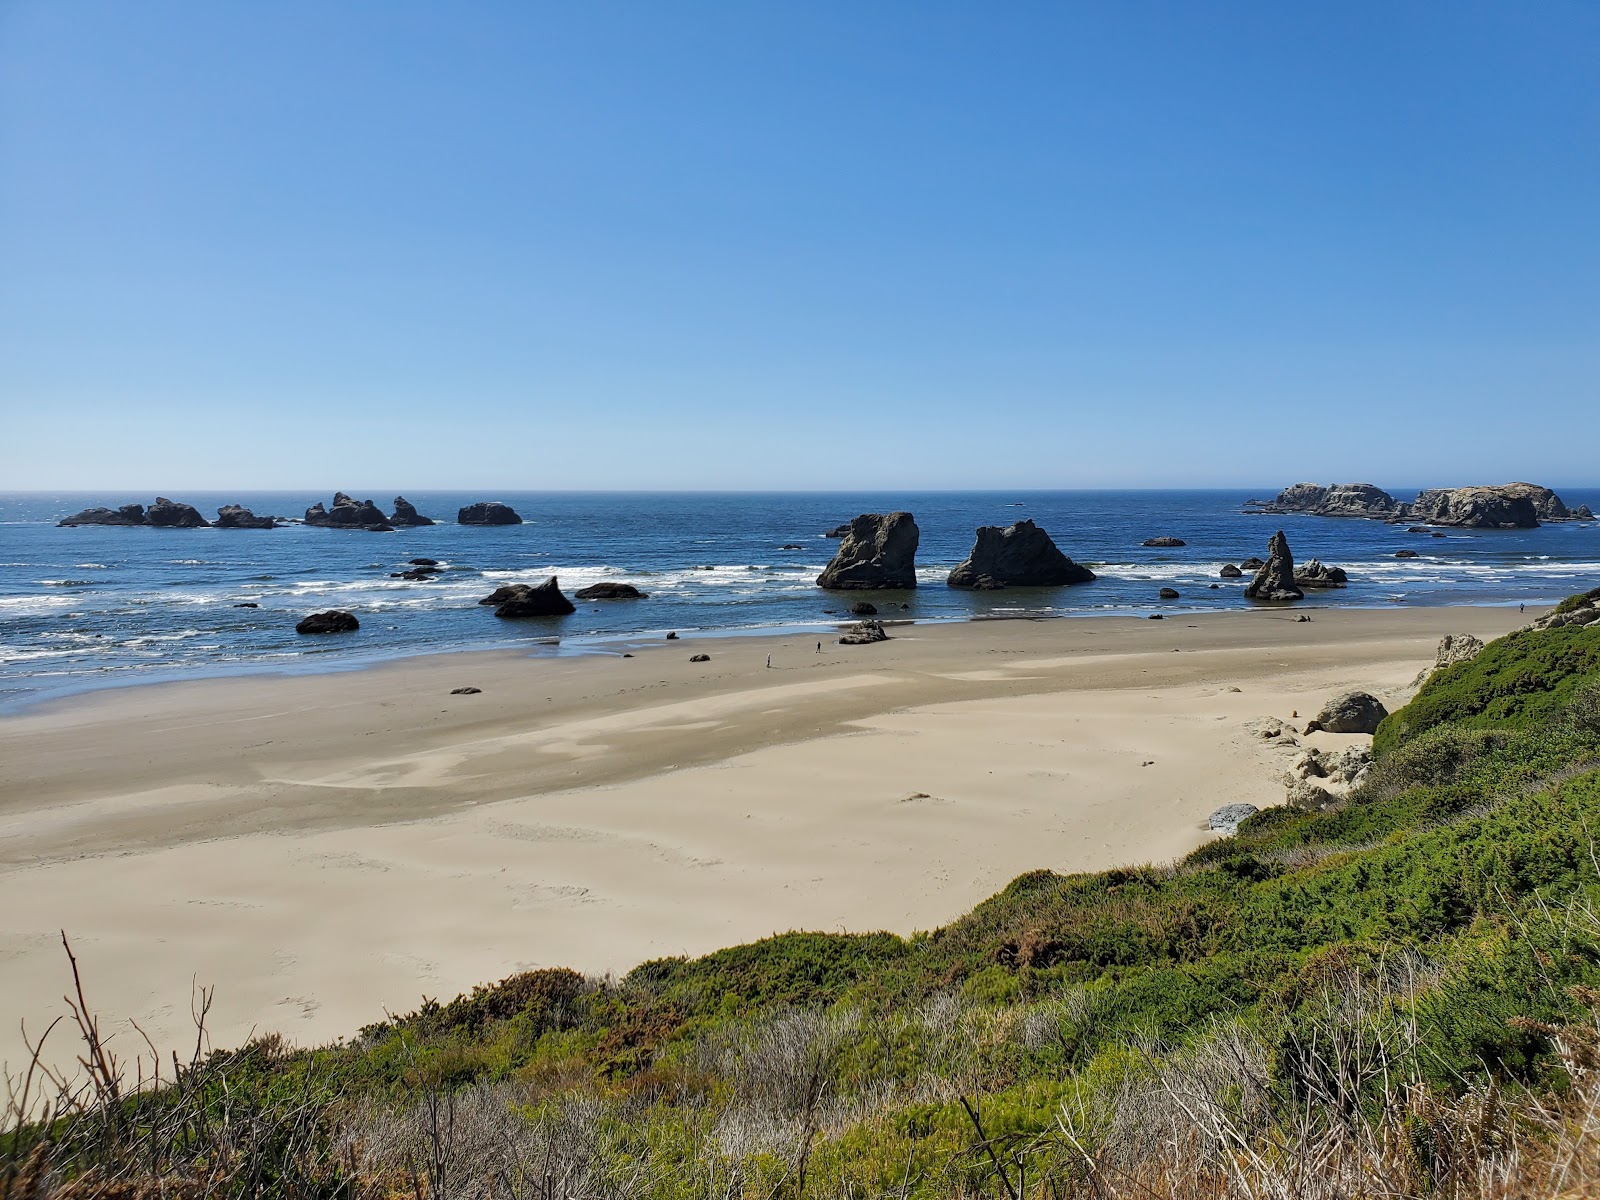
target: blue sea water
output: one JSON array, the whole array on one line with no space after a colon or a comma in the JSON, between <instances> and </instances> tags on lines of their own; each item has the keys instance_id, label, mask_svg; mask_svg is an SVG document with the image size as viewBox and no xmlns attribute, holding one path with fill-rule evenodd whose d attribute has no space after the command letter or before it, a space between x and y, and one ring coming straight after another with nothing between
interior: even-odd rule
<instances>
[{"instance_id":1,"label":"blue sea water","mask_svg":"<svg viewBox=\"0 0 1600 1200\"><path fill-rule=\"evenodd\" d=\"M873 599L888 615L920 621L1237 609L1247 606L1238 582L1218 579L1221 564L1264 553L1271 531L1284 527L1298 561L1316 557L1350 572L1349 588L1310 595L1310 604L1334 606L1544 603L1600 584L1600 524L1561 523L1525 531L1452 531L1442 540L1373 521L1244 514L1243 501L1277 490L1265 484L1258 490L868 493L406 493L420 511L448 523L381 534L291 525L263 531L55 526L59 518L89 506L151 501L152 497L93 493L0 493L0 706L86 688L222 672L338 669L401 655L467 648L526 647L535 653L618 652L674 629L682 634L832 629L855 599ZM1010 523L1025 516L1045 527L1065 552L1096 570L1097 582L1067 588L976 593L946 588L943 577L970 550L976 526ZM921 529L918 590L881 596L823 592L813 582L838 545L821 533L863 511L912 510ZM552 573L568 593L602 579L630 581L651 594L648 600L586 604L567 618L505 623L475 601L501 583L539 580ZM298 516L326 494L259 492L174 495L211 517L222 503L240 502L260 514ZM459 506L480 499L503 499L525 517L520 527L463 527L452 523ZM362 627L355 634L309 638L293 632L299 617L332 606L356 612ZM427 556L450 568L428 583L390 578L412 558ZM1600 509L1600 489L1560 489L1565 502ZM1141 541L1165 533L1185 539L1183 549L1144 548ZM1164 585L1182 593L1176 602L1157 599ZM1408 546L1422 557L1395 560L1394 551ZM371 496L388 512L388 492Z\"/></svg>"}]
</instances>

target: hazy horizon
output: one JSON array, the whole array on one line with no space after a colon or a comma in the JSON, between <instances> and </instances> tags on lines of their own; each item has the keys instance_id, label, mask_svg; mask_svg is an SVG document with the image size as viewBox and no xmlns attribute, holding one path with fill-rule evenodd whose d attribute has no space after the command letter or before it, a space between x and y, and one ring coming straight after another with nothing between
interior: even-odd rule
<instances>
[{"instance_id":1,"label":"hazy horizon","mask_svg":"<svg viewBox=\"0 0 1600 1200\"><path fill-rule=\"evenodd\" d=\"M349 479L395 477L411 490L915 490L1280 487L1296 481L1595 484L1592 439L1565 435L1592 422L1600 388L1600 71L1600 7L1561 0L1526 6L1041 5L683 5L244 5L0 2L0 489L85 491L363 489Z\"/></svg>"}]
</instances>

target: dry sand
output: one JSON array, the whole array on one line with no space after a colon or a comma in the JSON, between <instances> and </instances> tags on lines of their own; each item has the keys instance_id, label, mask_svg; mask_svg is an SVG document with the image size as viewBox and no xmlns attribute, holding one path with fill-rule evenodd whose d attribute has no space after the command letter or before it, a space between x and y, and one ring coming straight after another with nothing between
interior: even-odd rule
<instances>
[{"instance_id":1,"label":"dry sand","mask_svg":"<svg viewBox=\"0 0 1600 1200\"><path fill-rule=\"evenodd\" d=\"M95 1005L132 1054L131 1017L162 1047L190 1041L190 985L216 984L211 1033L220 1046L272 1029L303 1045L350 1035L383 1015L536 965L620 973L653 956L695 954L790 929L915 931L946 923L1030 868L1072 871L1175 858L1207 839L1202 820L1223 802L1280 803L1285 751L1250 733L1258 717L1308 717L1331 692L1357 685L1398 701L1446 632L1497 636L1528 618L1506 609L1314 611L1308 624L1282 612L896 627L888 644L817 649L815 636L680 640L621 657L550 658L507 653L437 655L347 674L234 678L96 692L0 720L0 1060L19 1061L21 1018L37 1033L58 1013L70 978L57 931L70 934Z\"/></svg>"}]
</instances>

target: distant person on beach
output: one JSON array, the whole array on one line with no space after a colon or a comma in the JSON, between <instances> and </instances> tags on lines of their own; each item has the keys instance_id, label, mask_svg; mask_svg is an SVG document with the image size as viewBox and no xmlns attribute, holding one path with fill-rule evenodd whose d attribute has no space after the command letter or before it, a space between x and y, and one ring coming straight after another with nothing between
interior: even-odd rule
<instances>
[{"instance_id":1,"label":"distant person on beach","mask_svg":"<svg viewBox=\"0 0 1600 1200\"><path fill-rule=\"evenodd\" d=\"M816 645L816 653L819 654L822 652L822 643L819 641Z\"/></svg>"},{"instance_id":2,"label":"distant person on beach","mask_svg":"<svg viewBox=\"0 0 1600 1200\"><path fill-rule=\"evenodd\" d=\"M1519 603L1519 613L1525 613L1525 603Z\"/></svg>"}]
</instances>

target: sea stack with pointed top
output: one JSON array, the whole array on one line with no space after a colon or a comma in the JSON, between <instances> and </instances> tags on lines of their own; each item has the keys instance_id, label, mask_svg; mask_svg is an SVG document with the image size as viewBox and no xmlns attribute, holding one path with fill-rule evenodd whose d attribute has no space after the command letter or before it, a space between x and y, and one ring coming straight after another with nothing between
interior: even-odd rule
<instances>
[{"instance_id":1,"label":"sea stack with pointed top","mask_svg":"<svg viewBox=\"0 0 1600 1200\"><path fill-rule=\"evenodd\" d=\"M1268 559L1260 568L1251 583L1244 588L1245 596L1252 599L1275 601L1290 601L1304 599L1304 593L1295 582L1293 557L1283 530L1277 530L1270 540Z\"/></svg>"},{"instance_id":2,"label":"sea stack with pointed top","mask_svg":"<svg viewBox=\"0 0 1600 1200\"><path fill-rule=\"evenodd\" d=\"M988 587L981 581L990 580L1003 587L1034 587L1057 586L1090 582L1096 578L1092 571L1076 563L1058 549L1046 531L1025 518L1008 527L988 526L977 529L974 547L966 560L950 572L948 586L963 588Z\"/></svg>"},{"instance_id":3,"label":"sea stack with pointed top","mask_svg":"<svg viewBox=\"0 0 1600 1200\"><path fill-rule=\"evenodd\" d=\"M394 500L394 513L389 519L390 524L397 527L408 527L429 526L435 524L433 519L420 514L413 505L402 496L397 496Z\"/></svg>"},{"instance_id":4,"label":"sea stack with pointed top","mask_svg":"<svg viewBox=\"0 0 1600 1200\"><path fill-rule=\"evenodd\" d=\"M910 512L897 511L886 514L862 514L852 520L835 556L817 579L818 586L830 590L911 589L916 587L915 556L921 533Z\"/></svg>"}]
</instances>

